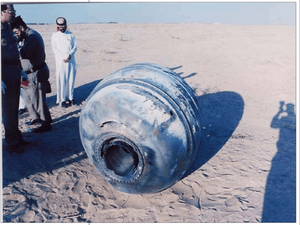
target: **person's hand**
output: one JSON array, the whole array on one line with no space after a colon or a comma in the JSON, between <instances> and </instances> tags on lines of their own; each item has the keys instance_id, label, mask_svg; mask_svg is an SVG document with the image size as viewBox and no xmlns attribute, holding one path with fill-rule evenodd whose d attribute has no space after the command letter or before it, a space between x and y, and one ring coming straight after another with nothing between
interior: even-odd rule
<instances>
[{"instance_id":1,"label":"person's hand","mask_svg":"<svg viewBox=\"0 0 300 225\"><path fill-rule=\"evenodd\" d=\"M283 107L285 103L283 102L285 101L280 101L279 113L285 112L284 111Z\"/></svg>"},{"instance_id":2,"label":"person's hand","mask_svg":"<svg viewBox=\"0 0 300 225\"><path fill-rule=\"evenodd\" d=\"M21 79L24 80L28 80L28 76L24 70L21 70Z\"/></svg>"},{"instance_id":3,"label":"person's hand","mask_svg":"<svg viewBox=\"0 0 300 225\"><path fill-rule=\"evenodd\" d=\"M5 94L6 86L4 82L2 81L1 87L2 89L2 94Z\"/></svg>"},{"instance_id":4,"label":"person's hand","mask_svg":"<svg viewBox=\"0 0 300 225\"><path fill-rule=\"evenodd\" d=\"M68 63L71 58L71 55L70 55L67 57L68 58L63 61L66 63Z\"/></svg>"}]
</instances>

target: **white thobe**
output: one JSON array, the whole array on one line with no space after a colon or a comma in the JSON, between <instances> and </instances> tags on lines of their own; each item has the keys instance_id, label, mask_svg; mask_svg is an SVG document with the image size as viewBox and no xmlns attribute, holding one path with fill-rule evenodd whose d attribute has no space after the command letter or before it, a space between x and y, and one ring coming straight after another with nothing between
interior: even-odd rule
<instances>
[{"instance_id":1,"label":"white thobe","mask_svg":"<svg viewBox=\"0 0 300 225\"><path fill-rule=\"evenodd\" d=\"M54 53L56 62L56 74L57 94L57 98L56 103L60 104L64 101L73 100L74 89L74 85L75 81L77 66L76 68L75 54L77 47L75 38L74 34L70 31L66 30L65 33L59 31L52 34L51 45L52 43L52 49ZM70 54L71 58L68 63L63 62L68 58Z\"/></svg>"},{"instance_id":2,"label":"white thobe","mask_svg":"<svg viewBox=\"0 0 300 225\"><path fill-rule=\"evenodd\" d=\"M22 109L26 109L26 104L24 98L23 88L21 88L20 91L19 108L19 110Z\"/></svg>"}]
</instances>

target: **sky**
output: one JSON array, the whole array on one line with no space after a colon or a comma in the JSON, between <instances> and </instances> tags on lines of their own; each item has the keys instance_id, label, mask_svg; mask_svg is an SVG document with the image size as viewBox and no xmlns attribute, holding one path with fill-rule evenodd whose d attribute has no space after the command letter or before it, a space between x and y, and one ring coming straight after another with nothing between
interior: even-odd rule
<instances>
[{"instance_id":1,"label":"sky","mask_svg":"<svg viewBox=\"0 0 300 225\"><path fill-rule=\"evenodd\" d=\"M21 16L26 23L44 23L48 24L54 23L57 17L62 16L66 18L69 24L80 23L107 23L111 22L136 23L190 23L190 22L231 24L242 25L259 25L270 24L275 25L279 24L290 25L295 25L296 17L296 1L286 2L194 2L181 2L110 2L102 3L98 2L94 3L89 2L73 3L57 3L53 2L47 3L42 2L38 3L14 4L17 14Z\"/></svg>"}]
</instances>

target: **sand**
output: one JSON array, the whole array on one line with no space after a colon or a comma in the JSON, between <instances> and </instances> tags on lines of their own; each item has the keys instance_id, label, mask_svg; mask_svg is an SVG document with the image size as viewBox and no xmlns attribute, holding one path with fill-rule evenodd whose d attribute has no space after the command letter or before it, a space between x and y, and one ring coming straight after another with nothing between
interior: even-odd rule
<instances>
[{"instance_id":1,"label":"sand","mask_svg":"<svg viewBox=\"0 0 300 225\"><path fill-rule=\"evenodd\" d=\"M52 93L48 94L47 102L54 121L52 131L38 134L27 133L24 124L29 118L28 113L20 116L19 125L25 139L31 142L23 154L13 154L3 151L3 222L202 222L228 222L295 221L296 153L296 121L291 109L296 109L296 63L295 26L273 25L247 26L219 24L70 24L69 28L76 36L78 48L76 58L78 68L75 86L75 95L78 105L63 109L55 104L56 96L55 62L51 46L51 35L55 30L55 25L32 25L44 38L52 88ZM87 157L80 140L79 131L79 121L80 111L90 93L100 80L116 70L131 64L140 62L155 63L172 69L182 77L195 90L201 113L202 138L199 150L187 176L166 190L155 194L132 195L117 191L107 183ZM286 104L293 104L288 112L281 113L282 121L272 122L279 110L281 100Z\"/></svg>"}]
</instances>

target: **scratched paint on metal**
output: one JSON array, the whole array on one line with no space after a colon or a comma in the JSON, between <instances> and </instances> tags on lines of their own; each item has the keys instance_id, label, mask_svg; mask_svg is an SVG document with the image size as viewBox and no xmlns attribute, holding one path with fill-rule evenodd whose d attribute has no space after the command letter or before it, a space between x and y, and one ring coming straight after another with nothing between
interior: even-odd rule
<instances>
[{"instance_id":1,"label":"scratched paint on metal","mask_svg":"<svg viewBox=\"0 0 300 225\"><path fill-rule=\"evenodd\" d=\"M150 193L162 190L177 182L184 173L198 148L200 139L200 129L199 112L192 89L174 72L161 66L150 64L137 64L120 69L101 81L89 96L80 116L80 132L83 145L89 157L101 174L103 174L109 183L119 190L130 193ZM138 158L128 158L128 154L121 151L125 149L132 155L138 154ZM119 154L120 159L116 158ZM112 155L113 159L108 158Z\"/></svg>"}]
</instances>

